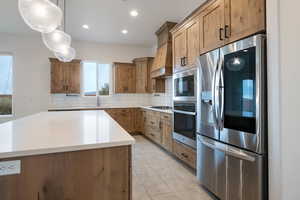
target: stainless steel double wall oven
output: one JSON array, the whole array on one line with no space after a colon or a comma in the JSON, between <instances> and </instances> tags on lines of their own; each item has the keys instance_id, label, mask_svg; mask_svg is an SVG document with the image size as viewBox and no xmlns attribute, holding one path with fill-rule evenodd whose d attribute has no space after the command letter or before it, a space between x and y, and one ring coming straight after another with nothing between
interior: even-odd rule
<instances>
[{"instance_id":1,"label":"stainless steel double wall oven","mask_svg":"<svg viewBox=\"0 0 300 200\"><path fill-rule=\"evenodd\" d=\"M209 190L222 200L263 200L267 199L267 182L268 178L267 163L267 90L266 84L265 39L264 35L260 34L234 43L200 56L198 90L197 141L197 176L200 182Z\"/></svg>"},{"instance_id":2,"label":"stainless steel double wall oven","mask_svg":"<svg viewBox=\"0 0 300 200\"><path fill-rule=\"evenodd\" d=\"M174 120L173 127L173 138L178 141L184 144L196 149L196 120L197 112L196 114L197 106L197 83L198 79L197 77L198 73L196 68L194 69L190 69L186 71L177 73L173 75L173 92L174 90L173 99L173 116Z\"/></svg>"}]
</instances>

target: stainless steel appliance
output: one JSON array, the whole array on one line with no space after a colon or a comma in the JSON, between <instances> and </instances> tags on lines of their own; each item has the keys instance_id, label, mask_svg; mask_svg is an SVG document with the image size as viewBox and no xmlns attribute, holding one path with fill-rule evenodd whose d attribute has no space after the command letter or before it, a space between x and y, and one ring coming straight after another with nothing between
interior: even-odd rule
<instances>
[{"instance_id":1,"label":"stainless steel appliance","mask_svg":"<svg viewBox=\"0 0 300 200\"><path fill-rule=\"evenodd\" d=\"M173 138L178 141L184 144L196 149L196 102L174 102L173 119Z\"/></svg>"},{"instance_id":2,"label":"stainless steel appliance","mask_svg":"<svg viewBox=\"0 0 300 200\"><path fill-rule=\"evenodd\" d=\"M174 101L197 101L197 95L196 97L197 91L197 69L192 69L190 70L178 73L173 75L174 87L174 92L173 97Z\"/></svg>"},{"instance_id":3,"label":"stainless steel appliance","mask_svg":"<svg viewBox=\"0 0 300 200\"><path fill-rule=\"evenodd\" d=\"M266 200L268 192L267 186L268 174L267 167L267 119L266 78L265 49L265 36L260 34L234 43L200 56L199 63L198 99L199 109L197 117L197 178L204 186L222 200Z\"/></svg>"}]
</instances>

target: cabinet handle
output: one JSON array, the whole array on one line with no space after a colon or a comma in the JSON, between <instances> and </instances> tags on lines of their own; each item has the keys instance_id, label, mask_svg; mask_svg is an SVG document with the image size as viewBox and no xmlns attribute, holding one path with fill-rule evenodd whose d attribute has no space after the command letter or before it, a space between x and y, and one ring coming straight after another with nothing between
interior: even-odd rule
<instances>
[{"instance_id":1,"label":"cabinet handle","mask_svg":"<svg viewBox=\"0 0 300 200\"><path fill-rule=\"evenodd\" d=\"M180 58L181 62L181 66L183 66L183 58Z\"/></svg>"},{"instance_id":2,"label":"cabinet handle","mask_svg":"<svg viewBox=\"0 0 300 200\"><path fill-rule=\"evenodd\" d=\"M162 122L160 120L159 127L160 131L162 128Z\"/></svg>"},{"instance_id":3,"label":"cabinet handle","mask_svg":"<svg viewBox=\"0 0 300 200\"><path fill-rule=\"evenodd\" d=\"M188 65L187 64L187 57L184 57L184 66Z\"/></svg>"},{"instance_id":4,"label":"cabinet handle","mask_svg":"<svg viewBox=\"0 0 300 200\"><path fill-rule=\"evenodd\" d=\"M186 158L188 158L188 155L184 154L186 153L181 153L182 156Z\"/></svg>"},{"instance_id":5,"label":"cabinet handle","mask_svg":"<svg viewBox=\"0 0 300 200\"><path fill-rule=\"evenodd\" d=\"M222 42L223 39L222 34L223 34L223 30L225 29L221 28L219 30L219 38Z\"/></svg>"},{"instance_id":6,"label":"cabinet handle","mask_svg":"<svg viewBox=\"0 0 300 200\"><path fill-rule=\"evenodd\" d=\"M225 25L225 38L229 38L230 37L229 26L230 25Z\"/></svg>"}]
</instances>

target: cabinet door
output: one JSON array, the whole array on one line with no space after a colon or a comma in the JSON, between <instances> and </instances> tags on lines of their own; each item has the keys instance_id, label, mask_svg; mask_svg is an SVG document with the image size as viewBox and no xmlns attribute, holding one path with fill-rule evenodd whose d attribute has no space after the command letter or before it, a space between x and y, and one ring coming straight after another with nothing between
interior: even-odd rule
<instances>
[{"instance_id":1,"label":"cabinet door","mask_svg":"<svg viewBox=\"0 0 300 200\"><path fill-rule=\"evenodd\" d=\"M265 21L265 0L225 0L225 14L226 36L228 39L227 43L229 43L243 38L258 32L265 30L266 26Z\"/></svg>"},{"instance_id":2,"label":"cabinet door","mask_svg":"<svg viewBox=\"0 0 300 200\"><path fill-rule=\"evenodd\" d=\"M161 120L160 125L162 137L162 146L167 150L170 152L174 151L173 150L172 146L173 142L172 135L172 124L171 115L166 114L162 114L161 116Z\"/></svg>"},{"instance_id":3,"label":"cabinet door","mask_svg":"<svg viewBox=\"0 0 300 200\"><path fill-rule=\"evenodd\" d=\"M200 50L201 54L205 53L216 48L220 47L224 44L225 40L224 31L224 17L225 11L224 4L224 0L216 0L216 1L212 3L205 9L204 9L200 15Z\"/></svg>"},{"instance_id":4,"label":"cabinet door","mask_svg":"<svg viewBox=\"0 0 300 200\"><path fill-rule=\"evenodd\" d=\"M191 22L188 26L186 30L187 38L187 66L190 67L194 67L196 63L196 60L200 54L200 30L199 17L195 17L197 18Z\"/></svg>"},{"instance_id":5,"label":"cabinet door","mask_svg":"<svg viewBox=\"0 0 300 200\"><path fill-rule=\"evenodd\" d=\"M136 93L147 93L148 89L148 65L147 61L143 62L137 62L136 65Z\"/></svg>"},{"instance_id":6,"label":"cabinet door","mask_svg":"<svg viewBox=\"0 0 300 200\"><path fill-rule=\"evenodd\" d=\"M64 93L66 92L64 72L62 63L58 62L52 62L51 65L51 92L52 94L57 93Z\"/></svg>"},{"instance_id":7,"label":"cabinet door","mask_svg":"<svg viewBox=\"0 0 300 200\"><path fill-rule=\"evenodd\" d=\"M136 89L136 74L135 65L128 63L117 63L119 64L115 64L115 93L135 93Z\"/></svg>"},{"instance_id":8,"label":"cabinet door","mask_svg":"<svg viewBox=\"0 0 300 200\"><path fill-rule=\"evenodd\" d=\"M81 80L80 73L80 63L69 63L64 66L65 76L66 85L67 89L67 93L79 94L80 92L80 78Z\"/></svg>"},{"instance_id":9,"label":"cabinet door","mask_svg":"<svg viewBox=\"0 0 300 200\"><path fill-rule=\"evenodd\" d=\"M183 60L186 56L187 55L186 34L186 30L181 30L183 31L180 31L173 36L173 58L174 72L176 72L180 71L183 66Z\"/></svg>"}]
</instances>

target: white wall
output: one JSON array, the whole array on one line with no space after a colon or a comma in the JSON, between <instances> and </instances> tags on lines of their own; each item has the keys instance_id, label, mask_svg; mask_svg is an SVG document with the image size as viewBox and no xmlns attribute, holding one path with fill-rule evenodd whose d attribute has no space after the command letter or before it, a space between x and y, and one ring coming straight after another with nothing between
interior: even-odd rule
<instances>
[{"instance_id":1,"label":"white wall","mask_svg":"<svg viewBox=\"0 0 300 200\"><path fill-rule=\"evenodd\" d=\"M300 15L299 10L300 2L292 0L267 0L268 42L269 91L269 153L270 183L270 200L296 200L300 199L300 192L299 188L300 182L300 154L299 143L300 139L299 128L300 119L299 115L300 109L300 96L299 92L300 80L299 54L300 38L300 20L299 22Z\"/></svg>"},{"instance_id":2,"label":"white wall","mask_svg":"<svg viewBox=\"0 0 300 200\"><path fill-rule=\"evenodd\" d=\"M296 200L300 199L300 172L299 174L300 166L300 147L299 143L300 139L300 132L299 128L300 120L300 74L300 53L299 49L300 45L300 12L299 14L300 1L290 0L279 0L280 32L280 76L279 81L281 82L280 86L281 106L280 104L281 112L281 156L282 164L281 162L282 170L282 200Z\"/></svg>"},{"instance_id":3,"label":"white wall","mask_svg":"<svg viewBox=\"0 0 300 200\"><path fill-rule=\"evenodd\" d=\"M34 37L22 35L16 35L0 33L0 52L8 52L14 54L14 99L13 106L15 117L13 118L17 118L38 112L47 110L50 98L49 94L50 88L50 65L48 59L49 57L53 57L52 53L44 46L40 37ZM85 60L93 60L106 63L111 63L115 61L124 62L131 62L133 58L147 56L152 56L151 48L139 46L119 45L112 45L75 41L73 44L77 51L77 58ZM131 102L132 97L126 98L127 97L122 97L118 100ZM4 118L0 118L0 123L11 119Z\"/></svg>"},{"instance_id":4,"label":"white wall","mask_svg":"<svg viewBox=\"0 0 300 200\"><path fill-rule=\"evenodd\" d=\"M14 62L13 67L14 75L13 80L14 88L13 109L16 117L20 117L42 111L47 109L48 102L49 80L50 69L49 68L49 62L47 59L50 55L46 48L44 48L43 44L35 38L30 37L18 36L4 34L0 34L0 52L4 52L13 53L14 57ZM8 120L9 119L0 118L0 122Z\"/></svg>"}]
</instances>

